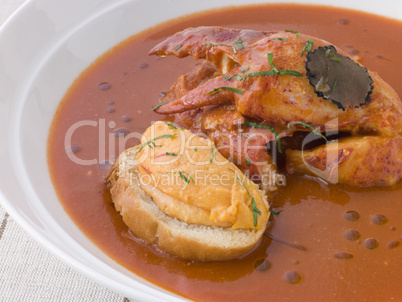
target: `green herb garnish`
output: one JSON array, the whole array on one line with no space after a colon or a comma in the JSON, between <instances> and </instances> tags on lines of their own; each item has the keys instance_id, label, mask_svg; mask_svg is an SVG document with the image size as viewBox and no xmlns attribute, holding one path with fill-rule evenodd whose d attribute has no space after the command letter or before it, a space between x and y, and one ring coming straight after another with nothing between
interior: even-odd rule
<instances>
[{"instance_id":1,"label":"green herb garnish","mask_svg":"<svg viewBox=\"0 0 402 302\"><path fill-rule=\"evenodd\" d=\"M249 159L250 158L246 158L246 164L248 167L251 163Z\"/></svg>"},{"instance_id":2,"label":"green herb garnish","mask_svg":"<svg viewBox=\"0 0 402 302\"><path fill-rule=\"evenodd\" d=\"M176 47L175 46L175 51L179 50L182 46L181 44L179 45Z\"/></svg>"},{"instance_id":3,"label":"green herb garnish","mask_svg":"<svg viewBox=\"0 0 402 302\"><path fill-rule=\"evenodd\" d=\"M272 211L274 210L269 210L269 212L273 215L279 215L280 213L281 212Z\"/></svg>"},{"instance_id":4,"label":"green herb garnish","mask_svg":"<svg viewBox=\"0 0 402 302\"><path fill-rule=\"evenodd\" d=\"M172 122L167 122L167 125L172 129L179 129L171 123Z\"/></svg>"},{"instance_id":5,"label":"green herb garnish","mask_svg":"<svg viewBox=\"0 0 402 302\"><path fill-rule=\"evenodd\" d=\"M183 174L185 173L189 176L192 182L195 183L193 179L190 174L186 172L178 171L180 177L188 184L190 183L190 180Z\"/></svg>"},{"instance_id":6,"label":"green herb garnish","mask_svg":"<svg viewBox=\"0 0 402 302\"><path fill-rule=\"evenodd\" d=\"M334 92L338 82L338 78L336 78L334 84L332 88L332 92Z\"/></svg>"},{"instance_id":7,"label":"green herb garnish","mask_svg":"<svg viewBox=\"0 0 402 302\"><path fill-rule=\"evenodd\" d=\"M197 146L194 150L194 152L197 152L198 151L198 147Z\"/></svg>"},{"instance_id":8,"label":"green herb garnish","mask_svg":"<svg viewBox=\"0 0 402 302\"><path fill-rule=\"evenodd\" d=\"M307 39L306 41L306 45L304 47L302 51L301 56L303 56L304 52L307 51L307 52L311 51L314 43L314 40Z\"/></svg>"},{"instance_id":9,"label":"green herb garnish","mask_svg":"<svg viewBox=\"0 0 402 302\"><path fill-rule=\"evenodd\" d=\"M271 131L274 135L276 139L278 145L278 149L279 153L282 153L281 144L280 138L278 134L274 128L266 125L263 125L256 123L246 121L245 120L244 125L251 127L253 127L263 129L267 129Z\"/></svg>"},{"instance_id":10,"label":"green herb garnish","mask_svg":"<svg viewBox=\"0 0 402 302\"><path fill-rule=\"evenodd\" d=\"M272 69L275 73L276 74L280 73L279 72L279 71L276 67L273 62L273 53L268 53L268 61Z\"/></svg>"},{"instance_id":11,"label":"green herb garnish","mask_svg":"<svg viewBox=\"0 0 402 302\"><path fill-rule=\"evenodd\" d=\"M241 90L236 88L230 87L223 87L225 86L216 88L213 90L207 93L208 95L211 94L215 93L220 90L229 90L235 92L239 94L241 94L244 92Z\"/></svg>"},{"instance_id":12,"label":"green herb garnish","mask_svg":"<svg viewBox=\"0 0 402 302\"><path fill-rule=\"evenodd\" d=\"M214 149L212 146L211 152L211 156L210 163L212 163L214 158Z\"/></svg>"},{"instance_id":13,"label":"green herb garnish","mask_svg":"<svg viewBox=\"0 0 402 302\"><path fill-rule=\"evenodd\" d=\"M210 47L219 46L231 47L234 53L237 54L237 51L235 47L230 45L219 43L221 44L206 43L204 43L201 45L212 46Z\"/></svg>"},{"instance_id":14,"label":"green herb garnish","mask_svg":"<svg viewBox=\"0 0 402 302\"><path fill-rule=\"evenodd\" d=\"M339 62L342 60L335 55L335 53L331 50L333 49L329 49L326 51L326 55L328 59Z\"/></svg>"},{"instance_id":15,"label":"green herb garnish","mask_svg":"<svg viewBox=\"0 0 402 302\"><path fill-rule=\"evenodd\" d=\"M169 103L171 101L166 101L168 102L164 102L157 105L150 110L153 111L164 105Z\"/></svg>"},{"instance_id":16,"label":"green herb garnish","mask_svg":"<svg viewBox=\"0 0 402 302\"><path fill-rule=\"evenodd\" d=\"M172 135L166 134L159 136L148 141L141 146L141 147L137 152L138 154L141 150L142 151L143 148L148 145L148 146L152 148L151 145L152 147L151 143L152 144L156 147L155 143L153 142L156 140L163 138L172 138L177 135L175 134Z\"/></svg>"},{"instance_id":17,"label":"green herb garnish","mask_svg":"<svg viewBox=\"0 0 402 302\"><path fill-rule=\"evenodd\" d=\"M242 40L238 40L235 42L236 46L240 49L238 50L242 50L243 48L243 44L242 46L243 41Z\"/></svg>"},{"instance_id":18,"label":"green herb garnish","mask_svg":"<svg viewBox=\"0 0 402 302\"><path fill-rule=\"evenodd\" d=\"M326 137L320 132L315 129L315 127L310 124L299 121L297 121L289 123L287 127L289 128L294 125L297 124L303 125L304 126L312 130L312 132L316 135L321 136L328 144L328 141Z\"/></svg>"},{"instance_id":19,"label":"green herb garnish","mask_svg":"<svg viewBox=\"0 0 402 302\"><path fill-rule=\"evenodd\" d=\"M287 39L286 38L276 37L278 38L274 38L274 40L287 41Z\"/></svg>"},{"instance_id":20,"label":"green herb garnish","mask_svg":"<svg viewBox=\"0 0 402 302\"><path fill-rule=\"evenodd\" d=\"M246 69L242 68L240 69L241 73L247 73L245 72L249 71L250 67L249 65Z\"/></svg>"},{"instance_id":21,"label":"green herb garnish","mask_svg":"<svg viewBox=\"0 0 402 302\"><path fill-rule=\"evenodd\" d=\"M244 76L246 77L259 76L263 76L282 75L291 75L301 77L302 75L302 74L296 71L290 70L278 70L278 73L276 73L272 70L268 70L270 71L262 71L253 73L249 73Z\"/></svg>"},{"instance_id":22,"label":"green herb garnish","mask_svg":"<svg viewBox=\"0 0 402 302\"><path fill-rule=\"evenodd\" d=\"M180 155L175 153L166 152L165 154L171 156L175 156L175 157Z\"/></svg>"},{"instance_id":23,"label":"green herb garnish","mask_svg":"<svg viewBox=\"0 0 402 302\"><path fill-rule=\"evenodd\" d=\"M251 199L251 208L253 215L253 221L254 227L257 227L258 221L258 215L261 215L261 211L257 208L254 197L252 197L247 187L242 180L238 177L235 178L244 186L248 195Z\"/></svg>"},{"instance_id":24,"label":"green herb garnish","mask_svg":"<svg viewBox=\"0 0 402 302\"><path fill-rule=\"evenodd\" d=\"M158 173L165 174L170 174L168 173L177 174L175 173L179 174L180 178L181 178L188 184L190 183L190 179L193 183L195 183L192 177L189 173L180 171L172 171L170 172L160 172ZM188 175L189 178L187 178L184 174Z\"/></svg>"},{"instance_id":25,"label":"green herb garnish","mask_svg":"<svg viewBox=\"0 0 402 302\"><path fill-rule=\"evenodd\" d=\"M236 77L236 80L240 81L244 79L243 77L237 74L233 74L235 75L228 76L222 75L222 77L223 77L227 80L229 80L234 77Z\"/></svg>"},{"instance_id":26,"label":"green herb garnish","mask_svg":"<svg viewBox=\"0 0 402 302\"><path fill-rule=\"evenodd\" d=\"M299 37L300 33L299 31L291 30L285 30L285 32L290 32L296 34L297 37L298 35Z\"/></svg>"}]
</instances>

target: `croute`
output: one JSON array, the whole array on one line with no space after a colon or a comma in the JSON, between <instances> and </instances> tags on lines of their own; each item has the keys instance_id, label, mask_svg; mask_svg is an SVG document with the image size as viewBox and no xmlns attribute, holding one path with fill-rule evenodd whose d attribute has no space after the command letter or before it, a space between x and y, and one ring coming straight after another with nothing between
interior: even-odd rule
<instances>
[{"instance_id":1,"label":"croute","mask_svg":"<svg viewBox=\"0 0 402 302\"><path fill-rule=\"evenodd\" d=\"M198 136L182 128L178 128L171 123L157 122L147 129L142 136L141 144L124 151L116 161L107 178L115 208L122 216L123 220L136 236L157 245L160 249L186 259L203 260L224 260L237 257L253 248L264 233L269 216L269 208L265 194L233 164L221 155L210 140Z\"/></svg>"}]
</instances>

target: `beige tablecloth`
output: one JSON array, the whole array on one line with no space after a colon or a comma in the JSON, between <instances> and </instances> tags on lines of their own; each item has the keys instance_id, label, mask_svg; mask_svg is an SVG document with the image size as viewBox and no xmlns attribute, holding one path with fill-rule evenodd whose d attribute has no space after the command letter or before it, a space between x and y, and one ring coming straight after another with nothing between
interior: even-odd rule
<instances>
[{"instance_id":1,"label":"beige tablecloth","mask_svg":"<svg viewBox=\"0 0 402 302\"><path fill-rule=\"evenodd\" d=\"M52 254L37 243L20 227L15 222L0 205L0 301L75 301L132 301L101 286L75 271L63 263ZM26 1L24 0L0 0L0 25L20 6Z\"/></svg>"}]
</instances>

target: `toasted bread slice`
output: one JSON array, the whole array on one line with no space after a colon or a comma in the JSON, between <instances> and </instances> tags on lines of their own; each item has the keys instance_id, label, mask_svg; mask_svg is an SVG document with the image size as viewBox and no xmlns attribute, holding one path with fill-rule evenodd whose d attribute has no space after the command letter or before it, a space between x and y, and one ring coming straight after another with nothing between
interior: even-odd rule
<instances>
[{"instance_id":1,"label":"toasted bread slice","mask_svg":"<svg viewBox=\"0 0 402 302\"><path fill-rule=\"evenodd\" d=\"M185 259L207 261L232 259L241 255L253 248L262 236L266 228L265 224L257 229L234 229L230 227L210 226L188 223L169 216L162 211L142 187L146 184L140 183L140 175L135 158L140 146L136 146L126 150L121 154L109 173L107 180L110 186L111 195L116 209L122 216L123 220L135 235L149 242L157 245L160 249ZM268 204L264 193L260 192L265 204L268 210ZM163 192L157 194L164 194L166 198L172 198ZM146 191L157 189L146 187Z\"/></svg>"}]
</instances>

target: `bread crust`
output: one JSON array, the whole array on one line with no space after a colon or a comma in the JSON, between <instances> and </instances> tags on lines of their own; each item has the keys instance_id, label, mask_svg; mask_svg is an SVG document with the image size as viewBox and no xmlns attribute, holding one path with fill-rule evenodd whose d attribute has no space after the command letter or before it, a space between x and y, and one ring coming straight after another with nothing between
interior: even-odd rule
<instances>
[{"instance_id":1,"label":"bread crust","mask_svg":"<svg viewBox=\"0 0 402 302\"><path fill-rule=\"evenodd\" d=\"M120 212L124 222L136 236L156 245L161 249L184 259L207 261L226 260L235 258L247 252L255 246L265 231L266 225L262 226L258 229L234 229L230 227L208 226L187 223L171 217L162 212L149 195L145 193L140 184L139 173L134 158L139 146L127 150L121 154L109 173L107 180L109 184L111 194L116 210ZM268 208L267 202L264 197L264 202Z\"/></svg>"}]
</instances>

